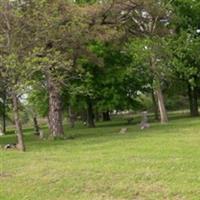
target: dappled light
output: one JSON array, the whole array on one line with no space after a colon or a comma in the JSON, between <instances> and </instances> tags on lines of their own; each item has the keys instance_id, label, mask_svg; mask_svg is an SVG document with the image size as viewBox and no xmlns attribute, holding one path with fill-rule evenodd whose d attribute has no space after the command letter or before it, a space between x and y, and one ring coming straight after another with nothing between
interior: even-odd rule
<instances>
[{"instance_id":1,"label":"dappled light","mask_svg":"<svg viewBox=\"0 0 200 200\"><path fill-rule=\"evenodd\" d=\"M199 200L200 160L200 127L199 108L200 86L200 5L199 0L71 0L0 0L0 200L159 200L163 199L184 200Z\"/></svg>"}]
</instances>

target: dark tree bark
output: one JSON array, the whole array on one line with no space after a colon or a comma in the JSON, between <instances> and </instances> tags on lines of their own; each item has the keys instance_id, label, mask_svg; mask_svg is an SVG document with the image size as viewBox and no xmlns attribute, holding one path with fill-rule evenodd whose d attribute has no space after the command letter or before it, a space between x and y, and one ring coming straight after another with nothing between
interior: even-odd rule
<instances>
[{"instance_id":1,"label":"dark tree bark","mask_svg":"<svg viewBox=\"0 0 200 200\"><path fill-rule=\"evenodd\" d=\"M94 118L93 105L92 101L88 96L87 101L87 126L91 128L94 128L95 126Z\"/></svg>"},{"instance_id":2,"label":"dark tree bark","mask_svg":"<svg viewBox=\"0 0 200 200\"><path fill-rule=\"evenodd\" d=\"M37 116L35 115L33 118L33 122L35 130L35 135L39 136L40 134L40 128L38 124Z\"/></svg>"},{"instance_id":3,"label":"dark tree bark","mask_svg":"<svg viewBox=\"0 0 200 200\"><path fill-rule=\"evenodd\" d=\"M71 107L70 105L68 108L68 113L70 126L72 128L76 127L75 126L76 116Z\"/></svg>"},{"instance_id":4,"label":"dark tree bark","mask_svg":"<svg viewBox=\"0 0 200 200\"><path fill-rule=\"evenodd\" d=\"M100 120L100 116L98 111L96 111L95 114L95 118L96 122L99 122Z\"/></svg>"},{"instance_id":5,"label":"dark tree bark","mask_svg":"<svg viewBox=\"0 0 200 200\"><path fill-rule=\"evenodd\" d=\"M7 104L6 100L7 102L7 97L6 90L4 90L3 93L3 108L2 112L3 110L2 117L2 130L3 134L6 134L6 102Z\"/></svg>"},{"instance_id":6,"label":"dark tree bark","mask_svg":"<svg viewBox=\"0 0 200 200\"><path fill-rule=\"evenodd\" d=\"M199 116L198 105L198 92L197 87L193 87L193 89L189 83L188 86L188 95L189 99L190 111L191 116L194 117Z\"/></svg>"},{"instance_id":7,"label":"dark tree bark","mask_svg":"<svg viewBox=\"0 0 200 200\"><path fill-rule=\"evenodd\" d=\"M48 75L47 77L48 81L48 85L49 101L49 111L48 115L49 123L49 127L51 134L54 138L60 138L64 136L63 122L62 117L62 113L61 98L59 92L60 92L55 83L53 79Z\"/></svg>"},{"instance_id":8,"label":"dark tree bark","mask_svg":"<svg viewBox=\"0 0 200 200\"><path fill-rule=\"evenodd\" d=\"M85 125L87 121L87 110L83 110L81 113L81 120L82 120Z\"/></svg>"},{"instance_id":9,"label":"dark tree bark","mask_svg":"<svg viewBox=\"0 0 200 200\"><path fill-rule=\"evenodd\" d=\"M20 120L19 111L19 106L18 99L16 94L14 94L12 95L13 107L14 115L16 128L17 140L17 146L16 144L17 149L22 150L20 151L25 151L25 147L23 135L22 125Z\"/></svg>"},{"instance_id":10,"label":"dark tree bark","mask_svg":"<svg viewBox=\"0 0 200 200\"><path fill-rule=\"evenodd\" d=\"M193 99L194 113L193 112L194 116L199 116L198 105L198 90L196 86L193 90Z\"/></svg>"},{"instance_id":11,"label":"dark tree bark","mask_svg":"<svg viewBox=\"0 0 200 200\"><path fill-rule=\"evenodd\" d=\"M103 113L103 121L110 121L111 120L110 116L110 112L108 111L104 112Z\"/></svg>"},{"instance_id":12,"label":"dark tree bark","mask_svg":"<svg viewBox=\"0 0 200 200\"><path fill-rule=\"evenodd\" d=\"M153 89L152 92L152 97L153 107L154 113L154 117L156 121L159 121L159 115L157 102L155 96Z\"/></svg>"}]
</instances>

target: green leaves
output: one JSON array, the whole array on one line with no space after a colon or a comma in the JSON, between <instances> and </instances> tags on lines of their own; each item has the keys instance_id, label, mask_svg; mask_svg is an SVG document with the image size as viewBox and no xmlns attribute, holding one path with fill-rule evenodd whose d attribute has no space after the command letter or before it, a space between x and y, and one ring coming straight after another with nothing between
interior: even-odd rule
<instances>
[{"instance_id":1,"label":"green leaves","mask_svg":"<svg viewBox=\"0 0 200 200\"><path fill-rule=\"evenodd\" d=\"M198 84L193 80L200 76L200 64L199 66L200 61L200 57L198 52L200 51L200 39L193 34L190 34L186 32L181 32L175 39L171 44L173 52L172 66L174 71L178 74L179 78L188 81L191 85Z\"/></svg>"}]
</instances>

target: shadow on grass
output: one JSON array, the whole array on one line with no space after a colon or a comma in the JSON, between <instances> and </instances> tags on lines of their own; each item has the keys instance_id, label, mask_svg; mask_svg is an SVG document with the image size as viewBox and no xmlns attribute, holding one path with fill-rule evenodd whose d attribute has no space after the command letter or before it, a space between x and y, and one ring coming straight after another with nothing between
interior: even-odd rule
<instances>
[{"instance_id":1,"label":"shadow on grass","mask_svg":"<svg viewBox=\"0 0 200 200\"><path fill-rule=\"evenodd\" d=\"M32 128L28 128L24 129L25 135L25 141L27 146L34 146L35 149L39 146L43 146L45 148L52 145L66 145L67 142L82 141L81 143L87 143L91 141L95 141L95 143L100 143L107 142L111 140L121 139L121 137L131 138L140 137L151 137L151 133L155 136L155 134L163 134L171 132L173 133L175 129L180 129L185 128L189 126L193 126L194 127L199 125L199 118L192 118L187 115L181 115L183 116L175 115L171 115L169 124L163 125L153 119L151 115L149 120L151 124L151 128L142 132L142 135L138 125L140 121L139 117L134 119L133 123L129 124L124 120L115 119L109 122L103 122L97 123L96 128L88 128L79 123L76 128L70 128L65 124L65 134L68 139L66 140L58 140L54 141L50 140L41 140L36 136L34 135L34 131ZM10 134L0 138L0 144L3 145L10 143L16 143L16 137L14 134ZM125 128L123 127L128 127L128 131L126 135L119 134L121 128ZM42 128L47 136L48 129L47 127Z\"/></svg>"}]
</instances>

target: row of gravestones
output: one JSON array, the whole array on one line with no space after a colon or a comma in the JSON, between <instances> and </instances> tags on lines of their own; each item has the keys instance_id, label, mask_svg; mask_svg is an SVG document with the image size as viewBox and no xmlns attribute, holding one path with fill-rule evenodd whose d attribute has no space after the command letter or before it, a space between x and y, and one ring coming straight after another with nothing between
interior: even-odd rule
<instances>
[{"instance_id":1,"label":"row of gravestones","mask_svg":"<svg viewBox=\"0 0 200 200\"><path fill-rule=\"evenodd\" d=\"M150 124L148 122L148 113L149 112L145 111L141 113L142 119L140 125L140 129L142 130L146 129L150 127ZM128 130L128 128L122 128L120 131L121 134L125 134Z\"/></svg>"},{"instance_id":2,"label":"row of gravestones","mask_svg":"<svg viewBox=\"0 0 200 200\"><path fill-rule=\"evenodd\" d=\"M142 130L150 127L150 124L148 122L148 114L145 110L145 112L142 112L142 120L140 124L140 129ZM11 149L16 148L16 144L6 144L4 147L4 149ZM120 130L120 134L125 134L128 130L128 128L123 128ZM0 136L3 136L4 135L2 131L1 130L0 128ZM40 138L42 139L43 137L43 132L41 132L42 134L40 134Z\"/></svg>"},{"instance_id":3,"label":"row of gravestones","mask_svg":"<svg viewBox=\"0 0 200 200\"><path fill-rule=\"evenodd\" d=\"M145 129L150 127L150 124L148 122L148 112L144 111L143 113L142 111L142 122L141 120L140 126L141 130ZM120 131L120 133L126 133L128 129L126 128L122 128ZM3 136L4 135L0 127L0 136ZM43 133L41 130L40 136L41 140L43 137Z\"/></svg>"}]
</instances>

